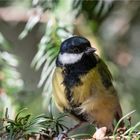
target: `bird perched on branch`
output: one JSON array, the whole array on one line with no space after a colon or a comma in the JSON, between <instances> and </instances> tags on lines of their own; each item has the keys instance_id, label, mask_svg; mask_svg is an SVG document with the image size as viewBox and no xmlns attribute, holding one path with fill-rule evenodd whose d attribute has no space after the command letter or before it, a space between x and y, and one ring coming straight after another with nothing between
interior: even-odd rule
<instances>
[{"instance_id":1,"label":"bird perched on branch","mask_svg":"<svg viewBox=\"0 0 140 140\"><path fill-rule=\"evenodd\" d=\"M107 132L113 132L113 124L114 120L118 121L122 116L122 112L117 94L117 93L112 83L112 77L109 70L107 66L99 56L95 53L96 49L91 47L90 42L86 38L78 36L74 36L65 40L61 45L59 53L56 60L56 67L53 78L53 88L54 90L53 95L56 105L60 111L68 112L77 119L81 122L87 122L92 123L98 128L106 128Z\"/></svg>"}]
</instances>

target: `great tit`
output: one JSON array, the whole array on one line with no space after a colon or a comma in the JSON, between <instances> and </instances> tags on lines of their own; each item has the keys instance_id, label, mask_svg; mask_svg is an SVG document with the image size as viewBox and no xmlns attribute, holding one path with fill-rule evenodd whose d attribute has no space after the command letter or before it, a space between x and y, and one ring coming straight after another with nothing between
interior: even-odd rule
<instances>
[{"instance_id":1,"label":"great tit","mask_svg":"<svg viewBox=\"0 0 140 140\"><path fill-rule=\"evenodd\" d=\"M112 77L110 72L107 66L99 56L95 53L96 49L91 47L90 42L86 38L79 36L74 36L69 38L62 42L56 61L56 68L54 72L53 79L53 97L57 107L61 111L68 112L75 118L81 122L86 122L93 123L97 128L106 127L108 131L113 131L113 126L114 120L118 121L122 116L122 111L117 94L117 92L114 87L112 81Z\"/></svg>"}]
</instances>

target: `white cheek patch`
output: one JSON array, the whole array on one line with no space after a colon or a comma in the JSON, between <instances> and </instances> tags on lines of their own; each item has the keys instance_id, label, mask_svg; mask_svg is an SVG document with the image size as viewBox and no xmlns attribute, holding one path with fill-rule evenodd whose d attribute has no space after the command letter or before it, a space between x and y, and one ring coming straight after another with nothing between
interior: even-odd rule
<instances>
[{"instance_id":1,"label":"white cheek patch","mask_svg":"<svg viewBox=\"0 0 140 140\"><path fill-rule=\"evenodd\" d=\"M83 55L83 53L76 54L70 53L62 53L64 54L59 54L59 58L58 56L60 62L64 65L67 64L73 64L79 61L79 59L80 61Z\"/></svg>"}]
</instances>

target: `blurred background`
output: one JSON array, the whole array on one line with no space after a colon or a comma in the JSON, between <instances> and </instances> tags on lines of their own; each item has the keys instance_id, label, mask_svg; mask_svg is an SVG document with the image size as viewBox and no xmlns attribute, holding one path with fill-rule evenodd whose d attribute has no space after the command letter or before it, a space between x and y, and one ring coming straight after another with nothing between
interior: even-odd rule
<instances>
[{"instance_id":1,"label":"blurred background","mask_svg":"<svg viewBox=\"0 0 140 140\"><path fill-rule=\"evenodd\" d=\"M140 2L133 0L124 0L120 1L116 0L21 0L0 0L0 117L4 116L5 109L8 108L9 115L12 119L20 109L27 107L29 112L35 115L43 113L46 113L51 109L55 115L57 111L52 104L50 108L52 90L51 80L55 63L55 59L60 47L60 43L65 39L73 35L80 35L89 39L93 47L97 48L97 52L104 60L107 64L114 78L114 84L119 94L121 105L123 109L123 113L126 114L133 110L136 110L132 117L132 123L138 122L140 117L140 53Z\"/></svg>"}]
</instances>

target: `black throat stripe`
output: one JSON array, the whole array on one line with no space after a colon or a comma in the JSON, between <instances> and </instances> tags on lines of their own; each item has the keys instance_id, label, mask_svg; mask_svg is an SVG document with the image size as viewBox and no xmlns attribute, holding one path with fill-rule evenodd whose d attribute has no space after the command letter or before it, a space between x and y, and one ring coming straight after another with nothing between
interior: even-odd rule
<instances>
[{"instance_id":1,"label":"black throat stripe","mask_svg":"<svg viewBox=\"0 0 140 140\"><path fill-rule=\"evenodd\" d=\"M97 61L93 54L89 55L84 55L80 61L74 64L73 64L62 66L60 62L59 64L59 61L56 62L57 66L62 68L63 69L62 73L63 77L64 81L63 79L63 83L65 87L65 89L66 97L70 105L70 109L66 109L65 107L65 110L81 120L82 121L87 121L86 116L86 114L81 113L81 109L80 111L79 107L81 104L82 103L76 104L74 102L72 88L75 86L79 86L83 84L81 80L80 79L81 76L87 74L90 70L96 66L97 62Z\"/></svg>"},{"instance_id":2,"label":"black throat stripe","mask_svg":"<svg viewBox=\"0 0 140 140\"><path fill-rule=\"evenodd\" d=\"M80 79L80 76L87 74L92 68L96 66L97 62L97 61L93 55L92 54L87 56L88 55L83 56L81 60L78 62L74 64L69 65L65 65L63 68L63 70L62 74L64 79L63 83L65 87L65 91L67 99L71 104L72 106L73 104L73 94L71 89L75 86L78 86L83 84Z\"/></svg>"}]
</instances>

